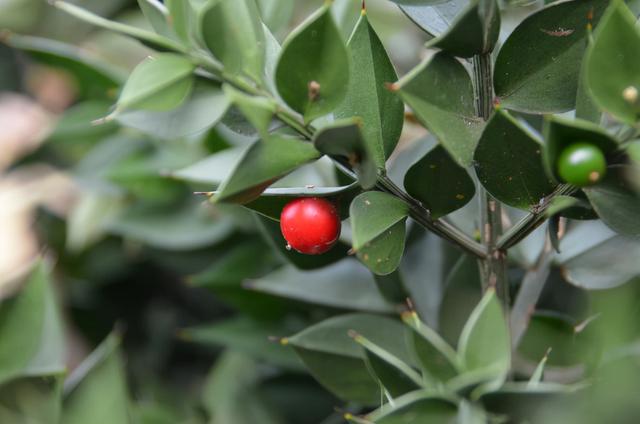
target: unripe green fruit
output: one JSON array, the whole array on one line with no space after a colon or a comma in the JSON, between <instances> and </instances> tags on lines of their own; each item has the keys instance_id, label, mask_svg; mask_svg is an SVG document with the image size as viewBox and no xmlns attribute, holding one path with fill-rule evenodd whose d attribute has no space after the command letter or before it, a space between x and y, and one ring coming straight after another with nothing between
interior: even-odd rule
<instances>
[{"instance_id":1,"label":"unripe green fruit","mask_svg":"<svg viewBox=\"0 0 640 424\"><path fill-rule=\"evenodd\" d=\"M607 163L603 152L597 147L591 144L583 142L579 142L569 146L562 151L558 159L557 168L559 176L566 182L579 187L583 187L595 184L605 176Z\"/></svg>"}]
</instances>

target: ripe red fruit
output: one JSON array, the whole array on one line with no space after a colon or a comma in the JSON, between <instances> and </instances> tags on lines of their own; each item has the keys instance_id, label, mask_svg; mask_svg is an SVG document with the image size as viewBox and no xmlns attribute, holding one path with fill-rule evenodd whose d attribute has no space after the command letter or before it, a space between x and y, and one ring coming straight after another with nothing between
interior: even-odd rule
<instances>
[{"instance_id":1,"label":"ripe red fruit","mask_svg":"<svg viewBox=\"0 0 640 424\"><path fill-rule=\"evenodd\" d=\"M313 198L299 198L290 202L283 208L280 219L281 232L290 247L303 254L316 255L324 253L330 249L337 241L340 234L341 223L337 208L325 198Z\"/></svg>"}]
</instances>

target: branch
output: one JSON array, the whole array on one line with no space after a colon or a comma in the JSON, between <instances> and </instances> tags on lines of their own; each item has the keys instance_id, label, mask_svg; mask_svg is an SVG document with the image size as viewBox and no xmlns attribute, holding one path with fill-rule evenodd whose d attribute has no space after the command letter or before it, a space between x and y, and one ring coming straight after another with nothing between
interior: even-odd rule
<instances>
[{"instance_id":1,"label":"branch","mask_svg":"<svg viewBox=\"0 0 640 424\"><path fill-rule=\"evenodd\" d=\"M431 217L431 213L419 202L393 183L386 175L380 175L377 180L376 189L391 194L399 198L409 205L411 218L415 220L418 224L454 244L466 252L480 259L485 259L488 251L479 243L450 223L440 220L435 220ZM296 131L307 140L312 140L315 132L314 128L304 124L299 116L284 106L271 94L252 85L245 80L234 75L227 74L218 62L201 53L191 53L192 60L210 72L217 78L248 94L270 98L279 104L276 114L277 118ZM329 156L343 172L357 180L357 178L350 165L343 158Z\"/></svg>"},{"instance_id":2,"label":"branch","mask_svg":"<svg viewBox=\"0 0 640 424\"><path fill-rule=\"evenodd\" d=\"M515 245L525 238L547 220L546 211L555 197L561 195L570 195L577 191L576 187L566 184L559 186L549 195L541 200L539 204L535 206L531 212L514 225L500 237L497 243L497 248L501 250L507 250Z\"/></svg>"}]
</instances>

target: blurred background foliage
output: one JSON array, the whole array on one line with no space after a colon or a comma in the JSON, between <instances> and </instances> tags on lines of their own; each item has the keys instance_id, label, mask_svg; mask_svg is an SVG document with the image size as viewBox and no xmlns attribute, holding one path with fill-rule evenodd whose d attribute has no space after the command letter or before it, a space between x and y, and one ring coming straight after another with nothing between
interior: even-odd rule
<instances>
[{"instance_id":1,"label":"blurred background foliage","mask_svg":"<svg viewBox=\"0 0 640 424\"><path fill-rule=\"evenodd\" d=\"M175 138L121 127L117 122L96 126L89 123L107 115L127 74L152 51L124 37L96 29L59 12L41 0L0 0L0 39L11 38L10 46L0 42L0 296L10 299L23 281L36 298L55 299L60 316L42 322L62 321L64 363L73 372L62 388L59 376L9 378L2 370L10 362L6 340L0 343L0 422L48 422L46 417L61 413L38 397L57 390L65 392L65 422L85 422L83 417L101 415L105 423L122 422L124 404L138 423L288 424L341 423L344 410L361 412L360 405L343 402L329 393L312 378L282 339L326 318L348 311L394 314L409 294L422 318L454 344L468 315L481 297L475 261L410 223L406 253L399 273L376 279L353 257L304 258L285 251L277 225L236 207L207 204L191 193L216 187L229 172L240 151L258 137L254 130L232 109L218 125L191 137ZM566 282L592 260L587 247L616 237L599 222L571 223L573 235L563 240L576 256L554 265L545 282L531 325L523 337L514 373L526 379L552 346L546 371L552 380L574 383L588 366L604 355L613 372L602 369L591 378L604 381L594 387L563 422L601 422L612 417L617 422L633 422L638 406L629 395L637 393L640 281L632 270L609 290L589 291ZM428 36L420 31L391 2L370 0L369 15L401 76L420 62ZM264 19L279 41L322 2L313 0L258 0ZM424 130L408 120L399 149L389 161L389 174L399 182L412 162L429 148ZM327 160L300 169L277 183L279 187L336 186L344 181ZM545 246L545 227L514 248L510 276L515 292L527 269L533 269ZM148 26L134 0L79 0L74 2L103 16L142 27ZM502 38L544 1L505 1ZM335 0L334 13L346 38L361 11L356 0ZM476 201L450 217L471 235L478 229ZM72 59L62 64L36 50L39 42ZM0 337L7 335L9 310L20 306L11 298L11 307L0 307ZM72 60L78 54L87 55L95 66L86 69ZM90 373L80 362L96 348ZM56 40L81 47L80 53L43 39ZM494 412L506 405L517 406L517 400L497 400ZM16 421L20 411L29 411L31 420ZM544 411L556 420L559 408L548 408ZM26 312L24 325L39 318ZM55 294L42 288L52 280ZM514 223L522 213L509 210ZM37 333L59 334L39 327ZM74 390L81 379L86 390ZM106 412L95 412L102 404Z\"/></svg>"}]
</instances>

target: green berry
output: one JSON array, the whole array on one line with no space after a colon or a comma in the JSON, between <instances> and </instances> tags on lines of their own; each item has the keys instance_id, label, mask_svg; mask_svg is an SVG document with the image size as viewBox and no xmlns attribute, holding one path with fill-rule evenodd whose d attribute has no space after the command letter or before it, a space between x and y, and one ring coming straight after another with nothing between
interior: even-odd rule
<instances>
[{"instance_id":1,"label":"green berry","mask_svg":"<svg viewBox=\"0 0 640 424\"><path fill-rule=\"evenodd\" d=\"M579 142L569 146L562 151L558 160L558 174L564 181L579 187L583 187L595 184L603 178L606 172L606 160L602 151L597 147L591 144L584 142Z\"/></svg>"}]
</instances>

